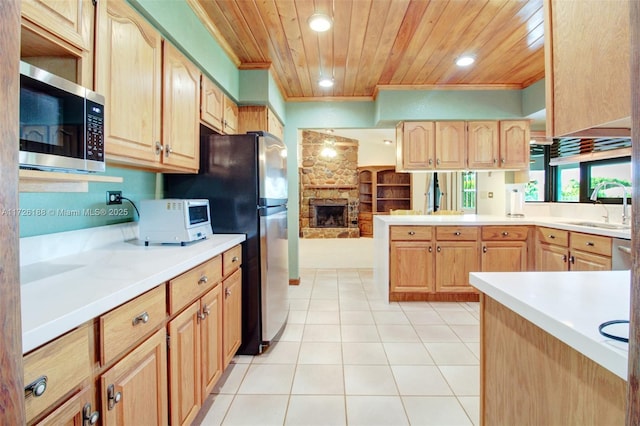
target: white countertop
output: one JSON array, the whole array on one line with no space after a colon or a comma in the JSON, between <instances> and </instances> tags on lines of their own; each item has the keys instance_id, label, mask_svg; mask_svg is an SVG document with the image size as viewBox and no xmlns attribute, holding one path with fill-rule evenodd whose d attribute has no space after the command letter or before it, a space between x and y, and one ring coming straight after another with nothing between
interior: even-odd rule
<instances>
[{"instance_id":1,"label":"white countertop","mask_svg":"<svg viewBox=\"0 0 640 426\"><path fill-rule=\"evenodd\" d=\"M186 245L152 245L145 247L143 242L136 240L114 242L85 251L23 265L20 269L23 349L25 353L147 291L244 241L245 235L216 234L209 238Z\"/></svg>"},{"instance_id":2,"label":"white countertop","mask_svg":"<svg viewBox=\"0 0 640 426\"><path fill-rule=\"evenodd\" d=\"M527 217L513 218L501 216L465 214L463 215L375 215L374 220L385 226L398 225L429 225L433 226L446 225L467 225L471 226L478 225L526 225L547 226L559 229L626 239L631 239L631 232L630 228L624 229L609 229L578 225L575 223L584 222L598 222L589 220L581 220L580 218L538 217Z\"/></svg>"},{"instance_id":3,"label":"white countertop","mask_svg":"<svg viewBox=\"0 0 640 426\"><path fill-rule=\"evenodd\" d=\"M601 323L611 320L628 320L630 312L630 271L607 271L605 272L531 272L509 273L470 273L470 283L476 288L555 337L623 379L627 381L628 344L603 337L599 334L598 327ZM628 325L617 325L607 329L608 333L628 337Z\"/></svg>"},{"instance_id":4,"label":"white countertop","mask_svg":"<svg viewBox=\"0 0 640 426\"><path fill-rule=\"evenodd\" d=\"M566 230L625 239L631 239L630 229L606 229L576 225L575 223L581 222L580 218L573 219L547 216L513 218L502 216L464 214L465 215L374 215L373 223L374 227L373 235L374 241L374 284L383 300L389 301L389 227L395 225L420 225L429 226L458 225L471 226L494 225L519 225L546 226Z\"/></svg>"}]
</instances>

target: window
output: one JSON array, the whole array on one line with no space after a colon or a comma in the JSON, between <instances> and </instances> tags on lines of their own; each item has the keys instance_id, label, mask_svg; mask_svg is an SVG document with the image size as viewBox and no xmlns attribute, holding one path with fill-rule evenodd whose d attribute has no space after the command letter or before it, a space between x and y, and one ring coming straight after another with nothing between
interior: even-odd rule
<instances>
[{"instance_id":1,"label":"window","mask_svg":"<svg viewBox=\"0 0 640 426\"><path fill-rule=\"evenodd\" d=\"M588 169L589 175L589 181L588 194L590 197L597 185L604 182L608 182L622 185L626 188L626 197L629 198L632 192L630 159L615 159L606 161L596 162L590 165ZM597 196L600 201L605 202L605 201L614 202L617 200L621 200L625 192L619 185L608 185L599 189Z\"/></svg>"},{"instance_id":2,"label":"window","mask_svg":"<svg viewBox=\"0 0 640 426\"><path fill-rule=\"evenodd\" d=\"M462 182L462 209L464 212L475 213L476 211L476 172L461 172Z\"/></svg>"},{"instance_id":3,"label":"window","mask_svg":"<svg viewBox=\"0 0 640 426\"><path fill-rule=\"evenodd\" d=\"M543 202L547 199L546 195L548 154L548 147L541 145L531 145L530 150L530 160L529 181L525 187L525 201L538 201Z\"/></svg>"},{"instance_id":4,"label":"window","mask_svg":"<svg viewBox=\"0 0 640 426\"><path fill-rule=\"evenodd\" d=\"M565 165L557 166L556 195L556 201L561 202L580 202L580 182L581 180L579 164L569 164Z\"/></svg>"}]
</instances>

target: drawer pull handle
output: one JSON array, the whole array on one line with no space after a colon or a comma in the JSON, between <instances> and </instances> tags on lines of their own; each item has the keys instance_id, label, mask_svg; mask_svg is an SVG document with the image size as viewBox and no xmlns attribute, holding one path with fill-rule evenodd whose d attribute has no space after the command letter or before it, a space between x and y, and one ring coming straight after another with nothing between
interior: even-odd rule
<instances>
[{"instance_id":1,"label":"drawer pull handle","mask_svg":"<svg viewBox=\"0 0 640 426\"><path fill-rule=\"evenodd\" d=\"M486 246L484 246L482 250L484 254L485 253L488 251L488 250Z\"/></svg>"},{"instance_id":2,"label":"drawer pull handle","mask_svg":"<svg viewBox=\"0 0 640 426\"><path fill-rule=\"evenodd\" d=\"M571 264L575 264L575 258L574 256L570 256L569 259L569 260Z\"/></svg>"},{"instance_id":3,"label":"drawer pull handle","mask_svg":"<svg viewBox=\"0 0 640 426\"><path fill-rule=\"evenodd\" d=\"M108 402L108 410L112 410L114 408L116 404L120 402L122 397L122 393L118 391L119 392L115 392L115 388L113 384L109 385L107 390Z\"/></svg>"},{"instance_id":4,"label":"drawer pull handle","mask_svg":"<svg viewBox=\"0 0 640 426\"><path fill-rule=\"evenodd\" d=\"M146 311L142 313L134 318L133 317L132 324L135 326L141 323L144 324L145 324L149 321L150 317L148 313Z\"/></svg>"},{"instance_id":5,"label":"drawer pull handle","mask_svg":"<svg viewBox=\"0 0 640 426\"><path fill-rule=\"evenodd\" d=\"M548 237L552 239L554 239L557 237L555 235L551 234L549 234Z\"/></svg>"},{"instance_id":6,"label":"drawer pull handle","mask_svg":"<svg viewBox=\"0 0 640 426\"><path fill-rule=\"evenodd\" d=\"M563 255L563 258L562 258L565 263L567 262L567 255Z\"/></svg>"},{"instance_id":7,"label":"drawer pull handle","mask_svg":"<svg viewBox=\"0 0 640 426\"><path fill-rule=\"evenodd\" d=\"M430 253L432 253L433 249L431 246L429 246L428 251Z\"/></svg>"},{"instance_id":8,"label":"drawer pull handle","mask_svg":"<svg viewBox=\"0 0 640 426\"><path fill-rule=\"evenodd\" d=\"M502 231L502 236L506 237L510 234L506 231L504 231L503 233Z\"/></svg>"},{"instance_id":9,"label":"drawer pull handle","mask_svg":"<svg viewBox=\"0 0 640 426\"><path fill-rule=\"evenodd\" d=\"M227 297L231 296L232 293L230 288L226 288L225 291L225 297Z\"/></svg>"},{"instance_id":10,"label":"drawer pull handle","mask_svg":"<svg viewBox=\"0 0 640 426\"><path fill-rule=\"evenodd\" d=\"M240 259L236 256L235 255L232 259L232 263L238 262L239 260Z\"/></svg>"},{"instance_id":11,"label":"drawer pull handle","mask_svg":"<svg viewBox=\"0 0 640 426\"><path fill-rule=\"evenodd\" d=\"M91 405L92 404L88 403L83 407L83 425L96 425L99 418L99 413L100 412L96 411L91 412Z\"/></svg>"},{"instance_id":12,"label":"drawer pull handle","mask_svg":"<svg viewBox=\"0 0 640 426\"><path fill-rule=\"evenodd\" d=\"M47 380L48 380L47 376L41 376L25 387L25 398L31 396L35 397L39 397L43 395L47 388Z\"/></svg>"},{"instance_id":13,"label":"drawer pull handle","mask_svg":"<svg viewBox=\"0 0 640 426\"><path fill-rule=\"evenodd\" d=\"M441 252L441 248L439 245L436 250L437 252Z\"/></svg>"},{"instance_id":14,"label":"drawer pull handle","mask_svg":"<svg viewBox=\"0 0 640 426\"><path fill-rule=\"evenodd\" d=\"M459 231L457 231L455 232L454 233L455 236L460 236L461 234L461 232Z\"/></svg>"},{"instance_id":15,"label":"drawer pull handle","mask_svg":"<svg viewBox=\"0 0 640 426\"><path fill-rule=\"evenodd\" d=\"M205 275L202 275L198 281L198 285L205 284L208 282L208 277Z\"/></svg>"},{"instance_id":16,"label":"drawer pull handle","mask_svg":"<svg viewBox=\"0 0 640 426\"><path fill-rule=\"evenodd\" d=\"M596 245L592 242L587 242L586 245L592 247Z\"/></svg>"},{"instance_id":17,"label":"drawer pull handle","mask_svg":"<svg viewBox=\"0 0 640 426\"><path fill-rule=\"evenodd\" d=\"M415 231L410 231L409 230L408 235L414 236L412 235L415 235Z\"/></svg>"}]
</instances>

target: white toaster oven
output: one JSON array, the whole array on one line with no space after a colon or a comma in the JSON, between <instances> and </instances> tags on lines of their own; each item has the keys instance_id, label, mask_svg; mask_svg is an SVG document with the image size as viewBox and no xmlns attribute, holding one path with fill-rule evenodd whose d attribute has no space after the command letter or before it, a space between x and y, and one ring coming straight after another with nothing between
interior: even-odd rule
<instances>
[{"instance_id":1,"label":"white toaster oven","mask_svg":"<svg viewBox=\"0 0 640 426\"><path fill-rule=\"evenodd\" d=\"M180 243L181 245L198 240L204 239L213 234L211 226L209 199L159 199L157 200L142 200L140 204L139 237L147 245L151 243Z\"/></svg>"}]
</instances>

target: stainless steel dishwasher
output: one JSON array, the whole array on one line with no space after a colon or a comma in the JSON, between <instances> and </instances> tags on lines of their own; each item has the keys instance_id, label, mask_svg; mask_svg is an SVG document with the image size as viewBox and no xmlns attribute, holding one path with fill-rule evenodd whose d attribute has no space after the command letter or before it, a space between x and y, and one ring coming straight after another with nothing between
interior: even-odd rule
<instances>
[{"instance_id":1,"label":"stainless steel dishwasher","mask_svg":"<svg viewBox=\"0 0 640 426\"><path fill-rule=\"evenodd\" d=\"M612 270L630 270L632 262L631 255L631 241L626 239L612 238Z\"/></svg>"}]
</instances>

